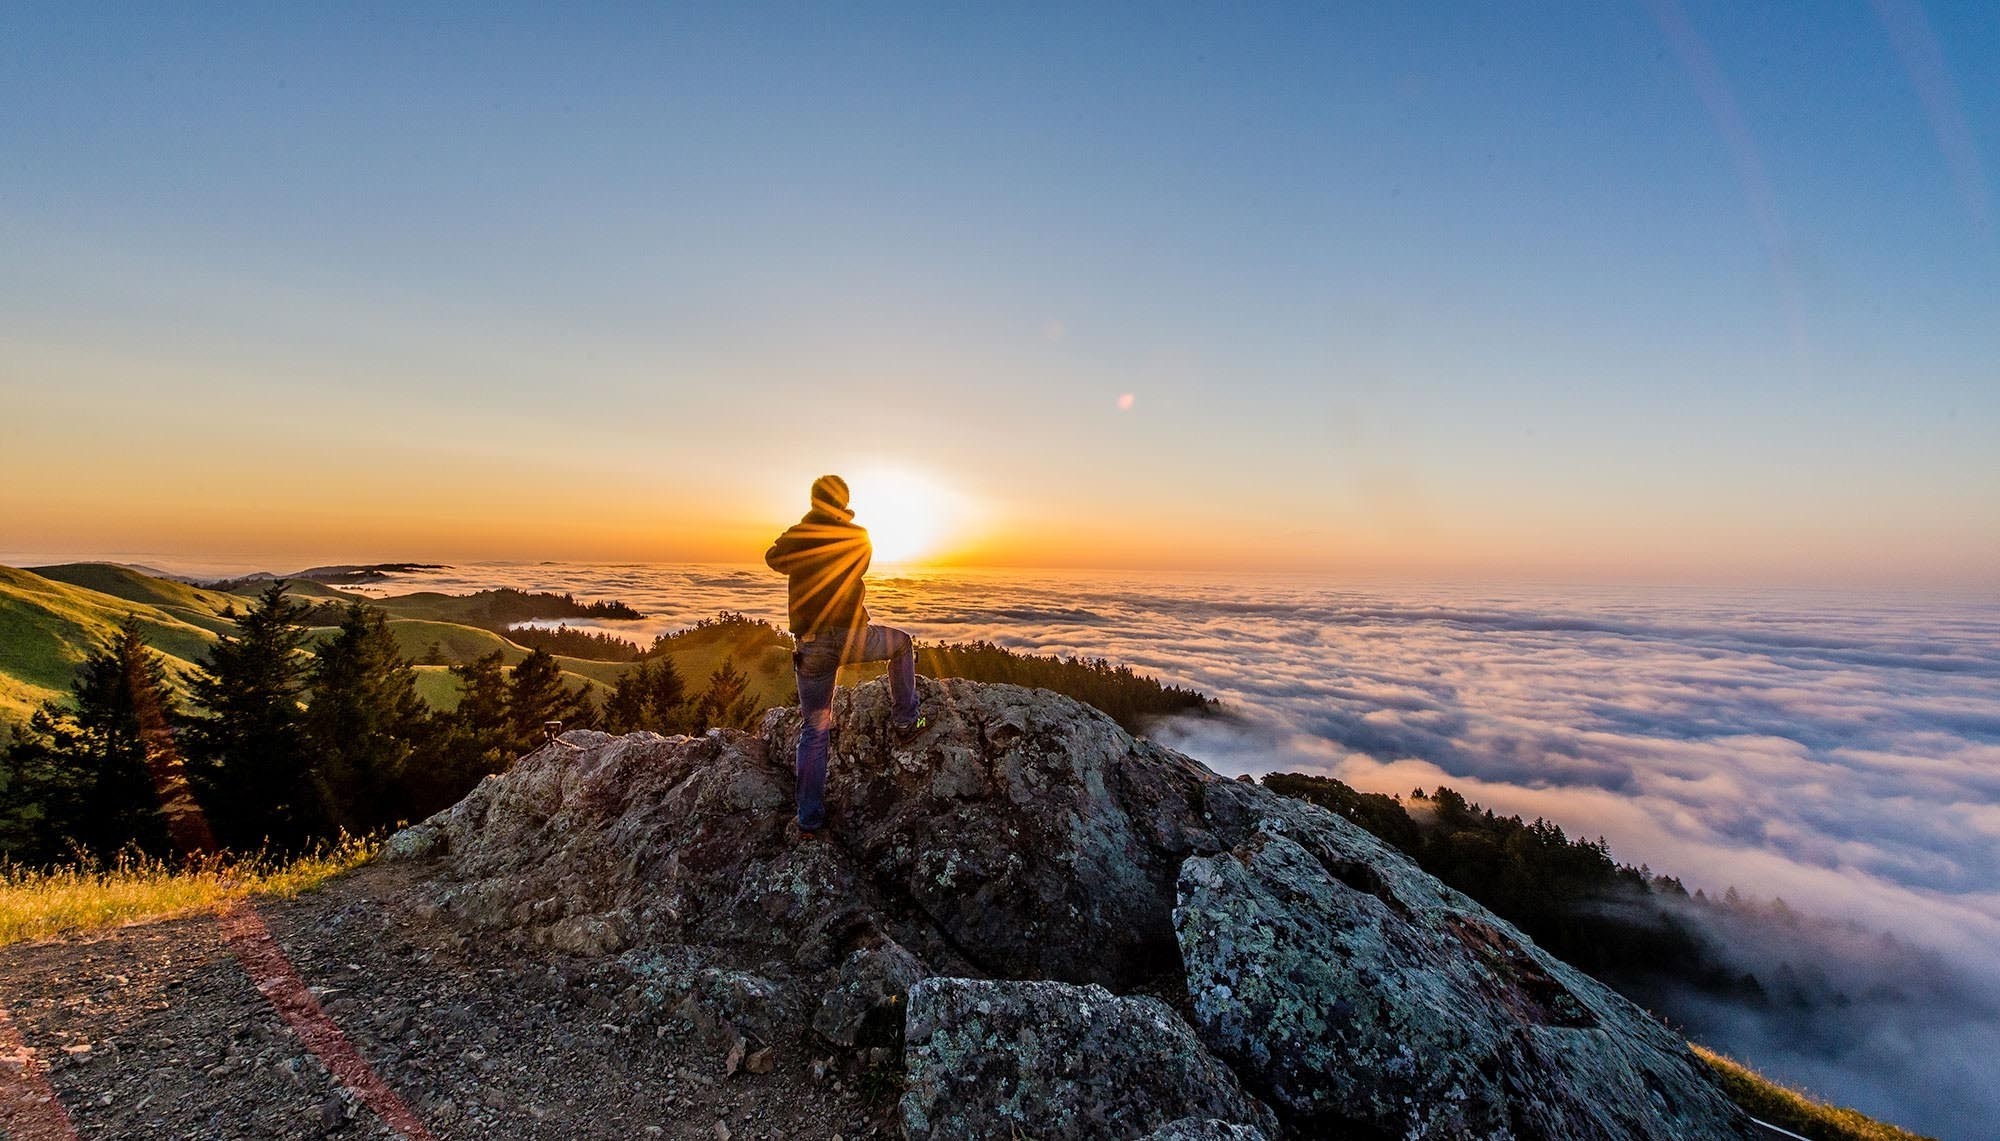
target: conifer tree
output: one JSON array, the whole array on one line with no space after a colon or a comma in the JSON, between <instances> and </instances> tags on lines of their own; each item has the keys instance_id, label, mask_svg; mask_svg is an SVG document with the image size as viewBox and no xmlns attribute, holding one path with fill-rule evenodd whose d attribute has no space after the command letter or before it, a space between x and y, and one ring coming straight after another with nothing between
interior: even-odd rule
<instances>
[{"instance_id":1,"label":"conifer tree","mask_svg":"<svg viewBox=\"0 0 2000 1141\"><path fill-rule=\"evenodd\" d=\"M607 732L620 733L644 730L665 734L687 732L694 728L695 712L685 692L685 684L671 658L661 655L656 658L644 658L619 678L603 705L603 726Z\"/></svg>"},{"instance_id":2,"label":"conifer tree","mask_svg":"<svg viewBox=\"0 0 2000 1141\"><path fill-rule=\"evenodd\" d=\"M560 667L552 655L538 647L513 669L507 689L507 708L513 743L517 751L526 753L542 741L546 722L567 720L576 707L575 696L563 686Z\"/></svg>"},{"instance_id":3,"label":"conifer tree","mask_svg":"<svg viewBox=\"0 0 2000 1141\"><path fill-rule=\"evenodd\" d=\"M645 702L650 721L647 727L664 734L671 734L696 731L695 718L684 682L675 664L670 657L662 654L654 664L646 679Z\"/></svg>"},{"instance_id":4,"label":"conifer tree","mask_svg":"<svg viewBox=\"0 0 2000 1141\"><path fill-rule=\"evenodd\" d=\"M268 841L282 848L294 848L326 831L307 750L304 703L312 660L301 651L309 633L301 623L311 607L287 597L283 580L269 586L237 620L238 633L221 638L193 679L192 693L202 712L189 721L189 776L224 845L251 848Z\"/></svg>"},{"instance_id":5,"label":"conifer tree","mask_svg":"<svg viewBox=\"0 0 2000 1141\"><path fill-rule=\"evenodd\" d=\"M307 720L307 736L325 817L339 827L358 834L393 822L407 809L398 795L406 768L416 750L432 736L430 716L416 689L416 673L401 653L384 613L357 602L343 610L337 634L316 650Z\"/></svg>"},{"instance_id":6,"label":"conifer tree","mask_svg":"<svg viewBox=\"0 0 2000 1141\"><path fill-rule=\"evenodd\" d=\"M734 667L733 658L726 657L710 678L708 686L696 704L699 725L709 727L746 728L757 713L755 698L748 693L748 677Z\"/></svg>"},{"instance_id":7,"label":"conifer tree","mask_svg":"<svg viewBox=\"0 0 2000 1141\"><path fill-rule=\"evenodd\" d=\"M79 668L69 704L51 700L39 708L0 759L0 853L25 862L45 862L68 856L79 848L101 858L129 845L151 855L165 855L169 848L168 830L148 767L134 686L148 687L151 699L171 715L171 700L161 660L145 647L138 619L128 617L112 645L91 655Z\"/></svg>"},{"instance_id":8,"label":"conifer tree","mask_svg":"<svg viewBox=\"0 0 2000 1141\"><path fill-rule=\"evenodd\" d=\"M643 660L620 676L605 701L602 714L605 731L616 734L622 734L644 729L656 729L649 721L647 695L651 682L652 663Z\"/></svg>"},{"instance_id":9,"label":"conifer tree","mask_svg":"<svg viewBox=\"0 0 2000 1141\"><path fill-rule=\"evenodd\" d=\"M485 775L503 770L515 756L507 714L507 688L501 651L495 651L476 660L450 667L461 688L460 702L452 712L440 716L436 742L424 764L406 766L401 784L403 808L412 820L451 805Z\"/></svg>"}]
</instances>

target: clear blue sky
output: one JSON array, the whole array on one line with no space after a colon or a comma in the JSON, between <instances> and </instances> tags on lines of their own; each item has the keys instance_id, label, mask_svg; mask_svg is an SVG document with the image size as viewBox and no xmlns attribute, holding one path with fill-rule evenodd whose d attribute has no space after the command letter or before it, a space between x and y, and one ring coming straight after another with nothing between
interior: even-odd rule
<instances>
[{"instance_id":1,"label":"clear blue sky","mask_svg":"<svg viewBox=\"0 0 2000 1141\"><path fill-rule=\"evenodd\" d=\"M725 558L789 509L818 471L878 465L936 480L976 506L965 557L1031 562L2000 583L2000 82L2000 6L1881 5L993 6L592 7L6 5L0 25L0 552Z\"/></svg>"}]
</instances>

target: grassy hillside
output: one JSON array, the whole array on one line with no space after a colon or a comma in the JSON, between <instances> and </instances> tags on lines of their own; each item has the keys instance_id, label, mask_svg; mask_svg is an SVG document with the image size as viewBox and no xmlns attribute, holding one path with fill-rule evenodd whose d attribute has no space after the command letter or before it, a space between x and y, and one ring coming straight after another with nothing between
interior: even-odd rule
<instances>
[{"instance_id":1,"label":"grassy hillside","mask_svg":"<svg viewBox=\"0 0 2000 1141\"><path fill-rule=\"evenodd\" d=\"M413 661L425 662L432 649L437 649L438 664L451 665L473 660L497 650L503 653L506 663L511 665L526 657L528 651L493 632L448 622L413 619L392 619L389 624L403 654Z\"/></svg>"},{"instance_id":2,"label":"grassy hillside","mask_svg":"<svg viewBox=\"0 0 2000 1141\"><path fill-rule=\"evenodd\" d=\"M147 644L168 658L170 674L183 676L217 638L208 626L192 622L190 610L205 604L165 590L159 596L175 605L175 611L15 568L0 567L0 722L22 721L44 700L66 695L79 665L94 650L110 643L126 616L137 615ZM138 594L141 587L122 576L147 577L121 568L106 568L122 574L105 576L101 581ZM203 612L208 620L218 620L219 605ZM181 585L146 579L170 588Z\"/></svg>"},{"instance_id":3,"label":"grassy hillside","mask_svg":"<svg viewBox=\"0 0 2000 1141\"><path fill-rule=\"evenodd\" d=\"M763 707L789 705L797 701L796 684L792 669L790 642L785 635L769 627L749 624L725 623L693 629L673 636L668 643L667 652L691 692L699 692L727 657L749 678L749 691Z\"/></svg>"},{"instance_id":4,"label":"grassy hillside","mask_svg":"<svg viewBox=\"0 0 2000 1141\"><path fill-rule=\"evenodd\" d=\"M40 701L66 694L75 670L91 650L107 643L126 614L139 615L149 645L168 657L171 674L181 680L220 635L234 628L225 611L245 608L248 599L269 586L269 579L238 583L225 590L197 587L111 564L65 564L33 572L0 568L0 722L24 719ZM411 660L422 664L419 689L433 708L454 709L459 699L458 685L447 669L498 651L509 668L528 657L529 649L484 626L495 600L487 595L451 596L431 592L369 600L305 580L289 581L288 592L308 600L362 601L388 613L401 650ZM673 635L663 646L691 693L698 693L727 658L748 677L750 695L764 708L796 702L789 640L781 631L756 623L714 622ZM600 698L635 664L556 655L569 685L584 685ZM842 670L842 683L850 684L880 674L884 666L873 664ZM316 626L314 639L331 638L334 629Z\"/></svg>"},{"instance_id":5,"label":"grassy hillside","mask_svg":"<svg viewBox=\"0 0 2000 1141\"><path fill-rule=\"evenodd\" d=\"M1809 1095L1771 1080L1733 1059L1690 1042L1693 1052L1710 1068L1728 1095L1751 1115L1814 1141L1927 1141L1931 1139L1869 1117L1853 1109L1818 1102Z\"/></svg>"},{"instance_id":6,"label":"grassy hillside","mask_svg":"<svg viewBox=\"0 0 2000 1141\"><path fill-rule=\"evenodd\" d=\"M28 568L29 572L49 580L83 588L130 602L151 606L182 621L218 635L233 630L233 622L222 615L226 610L243 608L243 598L229 593L201 588L171 580L153 577L127 567L100 563L80 563Z\"/></svg>"},{"instance_id":7,"label":"grassy hillside","mask_svg":"<svg viewBox=\"0 0 2000 1141\"><path fill-rule=\"evenodd\" d=\"M139 617L147 644L166 658L170 677L181 683L221 634L234 629L225 611L244 608L248 598L268 586L267 582L244 584L239 594L196 587L111 564L68 564L31 571L0 566L0 724L23 721L45 700L66 696L78 666L95 650L110 643L127 615ZM490 631L446 621L396 619L390 624L405 654L420 662L435 644L444 665L467 662L499 649L508 667L519 663L530 651ZM628 665L558 657L568 685L586 687L601 697ZM420 691L435 708L448 709L457 706L458 682L440 666L420 670ZM293 582L287 591L312 599L356 600L355 596L306 582ZM708 650L714 639L696 639L690 646L688 669L713 670ZM333 627L318 627L312 632L317 640L333 636ZM443 612L450 607L432 603L430 608Z\"/></svg>"},{"instance_id":8,"label":"grassy hillside","mask_svg":"<svg viewBox=\"0 0 2000 1141\"><path fill-rule=\"evenodd\" d=\"M373 604L397 618L422 619L463 624L482 623L487 619L487 609L471 596L457 596L434 592L420 592L372 600Z\"/></svg>"}]
</instances>

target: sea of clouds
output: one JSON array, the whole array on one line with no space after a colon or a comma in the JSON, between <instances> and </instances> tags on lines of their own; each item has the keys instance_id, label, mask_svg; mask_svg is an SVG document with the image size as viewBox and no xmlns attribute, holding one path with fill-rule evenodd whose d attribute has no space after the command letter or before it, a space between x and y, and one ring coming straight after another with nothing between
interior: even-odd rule
<instances>
[{"instance_id":1,"label":"sea of clouds","mask_svg":"<svg viewBox=\"0 0 2000 1141\"><path fill-rule=\"evenodd\" d=\"M1688 996L1668 1011L1703 1040L1831 1097L1944 1137L1989 1137L2000 1127L2000 1085L1989 1077L2000 1048L2000 603L1994 596L1355 582L1267 576L1042 574L1011 572L875 577L869 592L874 617L932 641L988 640L1019 650L1104 657L1220 698L1238 718L1177 720L1154 735L1226 774L1293 770L1329 774L1365 790L1403 793L1444 783L1502 813L1552 819L1574 835L1608 838L1615 856L1718 893L1729 886L1821 916L1851 920L1939 952L1925 957L1830 946L1826 962L1858 1001L1848 1011L1751 1009ZM650 616L638 624L598 623L642 639L727 608L783 623L783 584L761 568L502 564L461 567L379 583L371 593L509 585L627 600ZM1769 953L1735 932L1742 962L1769 969Z\"/></svg>"}]
</instances>

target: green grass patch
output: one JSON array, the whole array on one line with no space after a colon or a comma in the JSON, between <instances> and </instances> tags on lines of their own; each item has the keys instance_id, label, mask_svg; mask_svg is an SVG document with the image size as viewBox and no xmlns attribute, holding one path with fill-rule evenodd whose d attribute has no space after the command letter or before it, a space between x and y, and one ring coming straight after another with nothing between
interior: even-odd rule
<instances>
[{"instance_id":1,"label":"green grass patch","mask_svg":"<svg viewBox=\"0 0 2000 1141\"><path fill-rule=\"evenodd\" d=\"M211 911L230 901L250 897L291 898L365 862L377 851L378 843L344 836L340 841L296 858L219 856L184 865L122 856L100 869L84 863L44 870L0 866L0 946L68 933Z\"/></svg>"},{"instance_id":2,"label":"green grass patch","mask_svg":"<svg viewBox=\"0 0 2000 1141\"><path fill-rule=\"evenodd\" d=\"M1819 1103L1804 1093L1782 1085L1721 1054L1691 1043L1694 1052L1710 1069L1731 1099L1754 1117L1816 1141L1932 1141L1926 1137L1871 1118L1855 1110Z\"/></svg>"},{"instance_id":3,"label":"green grass patch","mask_svg":"<svg viewBox=\"0 0 2000 1141\"><path fill-rule=\"evenodd\" d=\"M442 621L411 619L390 619L389 627L403 656L415 662L424 663L434 646L438 651L438 664L450 665L470 662L497 650L502 652L505 665L515 665L528 656L528 651L496 633L469 626Z\"/></svg>"},{"instance_id":4,"label":"green grass patch","mask_svg":"<svg viewBox=\"0 0 2000 1141\"><path fill-rule=\"evenodd\" d=\"M454 711L462 700L463 688L457 677L451 673L449 667L420 665L415 667L416 689L419 697L431 708L440 712Z\"/></svg>"}]
</instances>

